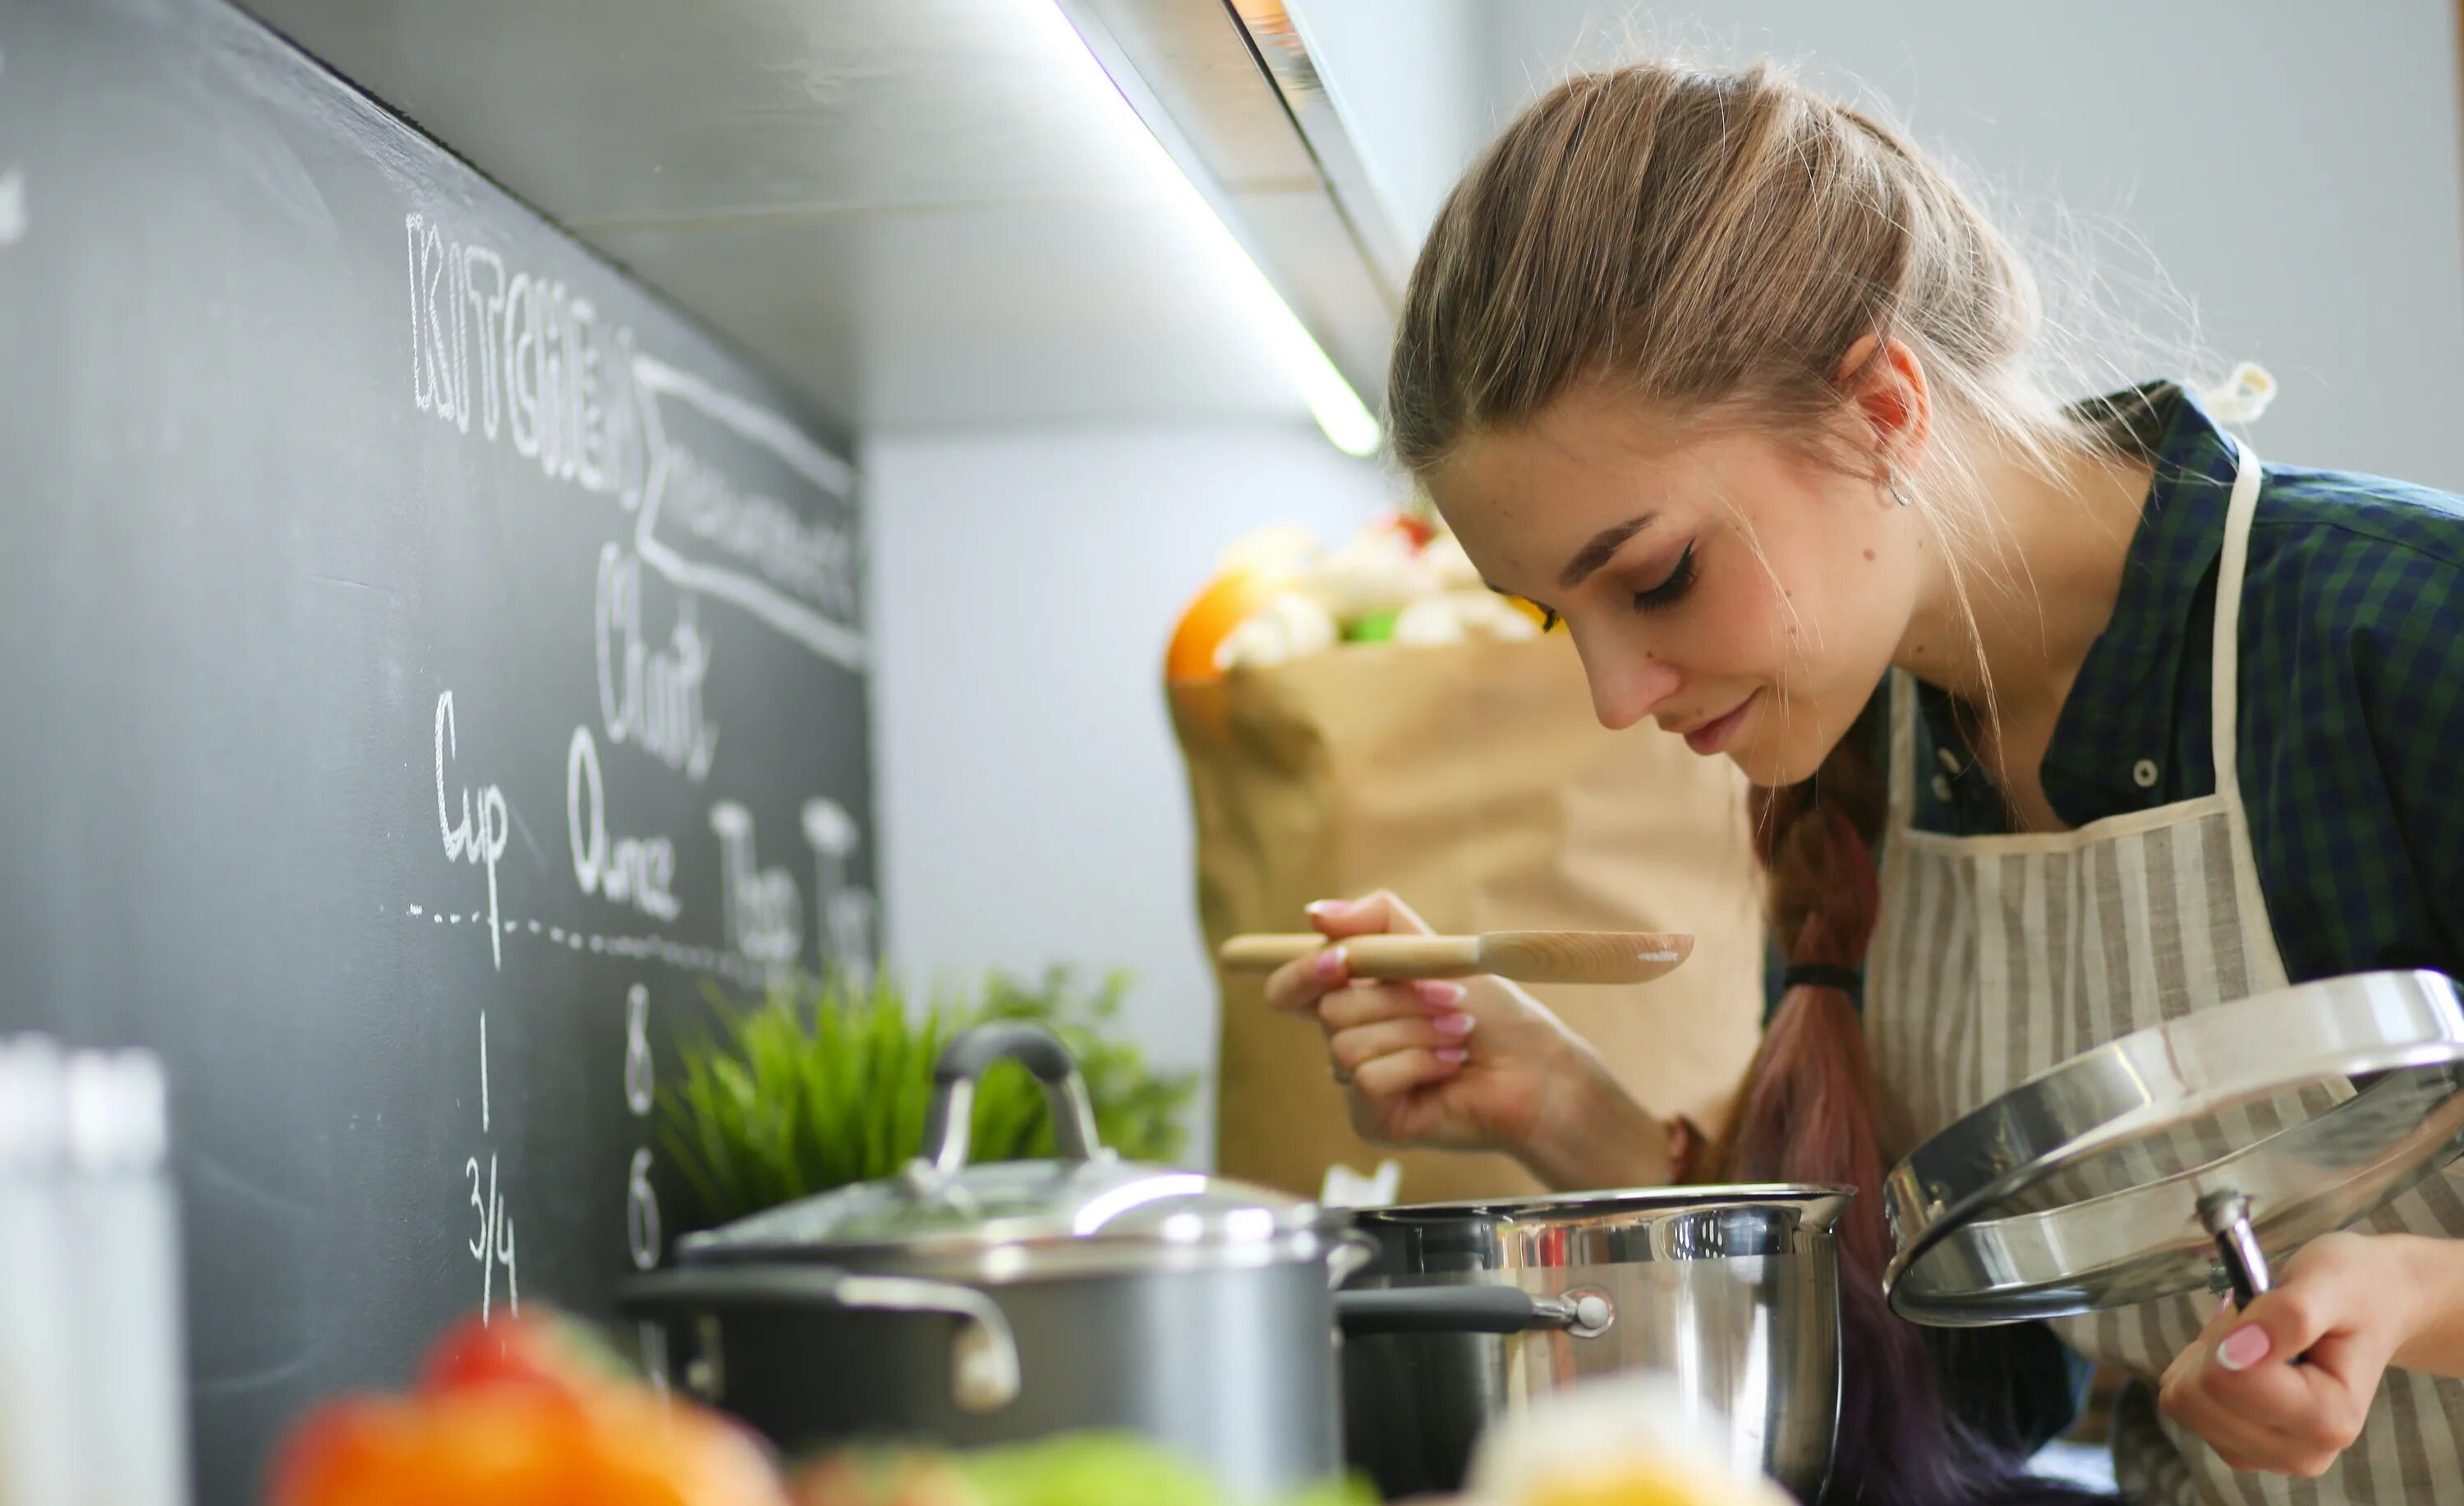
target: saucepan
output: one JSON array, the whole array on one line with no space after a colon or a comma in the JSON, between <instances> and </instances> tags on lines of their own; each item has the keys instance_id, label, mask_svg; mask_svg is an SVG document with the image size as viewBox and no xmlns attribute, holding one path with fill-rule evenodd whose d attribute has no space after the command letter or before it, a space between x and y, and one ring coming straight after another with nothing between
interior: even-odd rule
<instances>
[{"instance_id":1,"label":"saucepan","mask_svg":"<svg viewBox=\"0 0 2464 1506\"><path fill-rule=\"evenodd\" d=\"M1814 1188L1631 1194L1456 1213L1404 1209L1347 1214L1229 1179L1122 1162L1100 1144L1084 1083L1065 1047L1040 1028L1003 1022L962 1033L940 1059L922 1150L900 1175L793 1203L680 1241L678 1268L632 1283L626 1303L664 1330L669 1381L738 1414L790 1451L887 1435L966 1449L1097 1427L1139 1432L1190 1456L1235 1495L1272 1499L1362 1464L1383 1484L1419 1476L1378 1461L1426 1455L1437 1472L1458 1471L1479 1426L1495 1408L1581 1372L1652 1361L1696 1379L1723 1408L1756 1405L1748 1426L1798 1463L1796 1408L1835 1405L1836 1321L1827 1232L1840 1194ZM976 1079L1000 1059L1017 1059L1043 1084L1056 1123L1057 1160L971 1166L966 1152ZM1389 1370L1400 1387L1369 1406ZM1524 1235L1546 1225L1563 1231L1534 1244ZM1450 1394L1441 1374L1474 1388Z\"/></svg>"},{"instance_id":2,"label":"saucepan","mask_svg":"<svg viewBox=\"0 0 2464 1506\"><path fill-rule=\"evenodd\" d=\"M1354 1227L1375 1236L1380 1250L1346 1295L1405 1299L1477 1293L1499 1302L1502 1315L1527 1300L1573 1319L1543 1329L1464 1331L1433 1311L1429 1321L1371 1334L1353 1326L1342 1363L1349 1458L1391 1497L1459 1490L1475 1442L1488 1421L1596 1374L1650 1368L1669 1376L1687 1405L1723 1421L1739 1465L1772 1476L1805 1501L1817 1498L1827 1473L1837 1428L1840 1387L1836 1224L1854 1189L1810 1185L1668 1188L1396 1207L1356 1213Z\"/></svg>"}]
</instances>

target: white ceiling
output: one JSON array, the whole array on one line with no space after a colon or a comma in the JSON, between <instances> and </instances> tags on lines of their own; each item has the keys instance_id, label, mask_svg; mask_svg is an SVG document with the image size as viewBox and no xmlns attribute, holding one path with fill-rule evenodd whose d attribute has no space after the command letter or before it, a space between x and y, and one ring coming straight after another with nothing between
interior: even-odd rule
<instances>
[{"instance_id":1,"label":"white ceiling","mask_svg":"<svg viewBox=\"0 0 2464 1506\"><path fill-rule=\"evenodd\" d=\"M1305 417L1305 410L1264 342L1210 282L1199 242L1095 99L1077 89L1023 0L245 0L268 22L724 335L803 392L825 421L855 433L1078 423ZM1215 105L1179 122L1247 239L1323 246L1333 218L1328 182L1221 0L1089 1L1139 28L1133 41L1199 81ZM1298 256L1319 278L1287 294L1312 325L1377 303L1381 291L1357 250ZM1373 338L1320 336L1364 388L1378 356ZM1349 252L1360 265L1323 276Z\"/></svg>"}]
</instances>

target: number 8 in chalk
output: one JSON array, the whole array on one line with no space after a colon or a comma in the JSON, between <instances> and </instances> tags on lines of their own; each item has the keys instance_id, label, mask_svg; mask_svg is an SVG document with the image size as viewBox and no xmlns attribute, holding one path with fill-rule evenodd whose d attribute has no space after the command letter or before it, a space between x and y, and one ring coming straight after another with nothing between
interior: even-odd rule
<instances>
[{"instance_id":1,"label":"number 8 in chalk","mask_svg":"<svg viewBox=\"0 0 2464 1506\"><path fill-rule=\"evenodd\" d=\"M650 1114L654 1099L654 1067L647 1033L649 1000L647 987L636 983L629 987L627 1003L627 1051L625 1066L625 1087L627 1105L633 1116L643 1117Z\"/></svg>"}]
</instances>

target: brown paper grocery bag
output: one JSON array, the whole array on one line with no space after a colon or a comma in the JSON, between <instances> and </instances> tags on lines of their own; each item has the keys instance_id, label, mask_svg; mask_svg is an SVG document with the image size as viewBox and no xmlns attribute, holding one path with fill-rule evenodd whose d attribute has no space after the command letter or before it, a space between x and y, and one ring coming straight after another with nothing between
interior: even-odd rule
<instances>
[{"instance_id":1,"label":"brown paper grocery bag","mask_svg":"<svg viewBox=\"0 0 2464 1506\"><path fill-rule=\"evenodd\" d=\"M1717 1135L1755 1042L1763 1007L1759 878L1749 842L1742 778L1726 759L1704 759L1651 724L1616 734L1599 727L1571 642L1556 637L1430 647L1358 645L1170 691L1175 726L1186 759L1197 831L1198 898L1208 949L1238 932L1308 930L1304 903L1391 887L1441 932L1562 928L1683 931L1697 938L1687 963L1653 984L1632 987L1541 986L1531 991L1598 1048L1638 1100L1658 1114L1687 1113ZM1403 1163L1400 1202L1528 1194L1537 1184L1507 1157L1379 1150L1356 1140L1315 1024L1267 1011L1261 978L1217 973L1221 1004L1218 1153L1221 1171L1313 1197L1336 1163L1366 1172L1390 1156Z\"/></svg>"}]
</instances>

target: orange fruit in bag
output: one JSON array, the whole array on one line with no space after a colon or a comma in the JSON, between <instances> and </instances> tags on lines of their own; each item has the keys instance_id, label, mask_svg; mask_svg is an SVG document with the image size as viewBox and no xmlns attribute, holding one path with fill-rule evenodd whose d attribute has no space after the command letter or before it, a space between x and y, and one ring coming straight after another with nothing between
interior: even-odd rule
<instances>
[{"instance_id":1,"label":"orange fruit in bag","mask_svg":"<svg viewBox=\"0 0 2464 1506\"><path fill-rule=\"evenodd\" d=\"M1221 678L1216 653L1225 638L1292 583L1286 571L1255 567L1235 567L1219 574L1185 607L1171 639L1166 657L1165 670L1167 683L1204 682Z\"/></svg>"}]
</instances>

